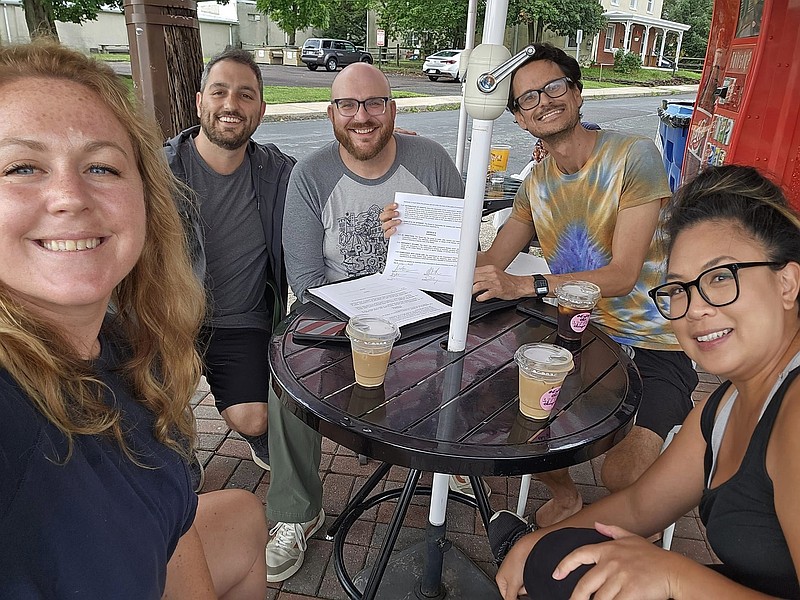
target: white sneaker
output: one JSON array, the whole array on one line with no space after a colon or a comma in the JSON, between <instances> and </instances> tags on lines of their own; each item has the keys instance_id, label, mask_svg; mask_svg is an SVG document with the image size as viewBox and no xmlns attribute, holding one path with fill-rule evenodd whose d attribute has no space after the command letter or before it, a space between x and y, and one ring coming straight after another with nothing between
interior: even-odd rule
<instances>
[{"instance_id":1,"label":"white sneaker","mask_svg":"<svg viewBox=\"0 0 800 600\"><path fill-rule=\"evenodd\" d=\"M266 547L267 577L267 582L281 582L294 575L302 566L307 545L307 540L325 524L325 514L322 508L314 519L304 523L292 523L278 522L269 532L271 537Z\"/></svg>"},{"instance_id":2,"label":"white sneaker","mask_svg":"<svg viewBox=\"0 0 800 600\"><path fill-rule=\"evenodd\" d=\"M450 475L449 482L449 486L450 490L462 493L470 497L475 498L475 495L468 477L459 475ZM487 497L491 496L491 487L482 479L480 479L484 489L486 491Z\"/></svg>"}]
</instances>

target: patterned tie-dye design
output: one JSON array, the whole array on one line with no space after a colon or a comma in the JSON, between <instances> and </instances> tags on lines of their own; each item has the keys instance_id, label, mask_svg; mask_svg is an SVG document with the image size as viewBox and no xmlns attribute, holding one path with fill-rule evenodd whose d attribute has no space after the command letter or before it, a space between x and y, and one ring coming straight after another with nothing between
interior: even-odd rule
<instances>
[{"instance_id":1,"label":"patterned tie-dye design","mask_svg":"<svg viewBox=\"0 0 800 600\"><path fill-rule=\"evenodd\" d=\"M545 257L552 272L558 274L599 269L610 262L612 254L612 240L619 211L671 196L660 155L650 139L605 130L600 132L593 155L578 173L565 176L557 167L552 157L548 157L534 168L517 193L511 217L526 223L533 222ZM668 323L658 313L647 294L647 290L661 283L665 269L665 249L659 226L646 256L640 277L632 292L625 297L602 298L592 315L592 322L619 343L659 350L679 350L677 342Z\"/></svg>"}]
</instances>

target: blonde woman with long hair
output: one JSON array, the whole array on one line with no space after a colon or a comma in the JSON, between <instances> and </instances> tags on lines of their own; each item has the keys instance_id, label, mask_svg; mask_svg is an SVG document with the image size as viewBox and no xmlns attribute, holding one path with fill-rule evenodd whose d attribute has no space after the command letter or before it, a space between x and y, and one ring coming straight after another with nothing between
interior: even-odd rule
<instances>
[{"instance_id":1,"label":"blonde woman with long hair","mask_svg":"<svg viewBox=\"0 0 800 600\"><path fill-rule=\"evenodd\" d=\"M197 496L192 490L186 460L195 434L189 404L201 372L194 339L204 313L203 291L191 271L181 222L174 203L178 188L164 160L157 127L129 100L127 89L107 66L51 43L0 47L0 416L3 426L0 447L0 598L263 598L266 591L265 545L267 533L261 501L247 491L227 490Z\"/></svg>"}]
</instances>

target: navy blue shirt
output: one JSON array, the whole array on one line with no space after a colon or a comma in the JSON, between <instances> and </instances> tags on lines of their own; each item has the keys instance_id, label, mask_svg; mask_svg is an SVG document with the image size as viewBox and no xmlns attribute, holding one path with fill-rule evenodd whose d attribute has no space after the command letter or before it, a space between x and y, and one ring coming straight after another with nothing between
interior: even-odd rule
<instances>
[{"instance_id":1,"label":"navy blue shirt","mask_svg":"<svg viewBox=\"0 0 800 600\"><path fill-rule=\"evenodd\" d=\"M180 538L192 525L197 505L186 463L178 454L156 441L152 433L153 415L131 397L128 384L114 371L121 354L103 337L101 355L95 362L99 379L108 386L106 401L122 410L127 443L145 469L126 458L113 438L100 436L75 436L73 454L65 464L67 445L64 436L39 413L9 374L0 368L0 578L0 597L18 600L51 598L147 600L161 598L166 578L166 566Z\"/></svg>"}]
</instances>

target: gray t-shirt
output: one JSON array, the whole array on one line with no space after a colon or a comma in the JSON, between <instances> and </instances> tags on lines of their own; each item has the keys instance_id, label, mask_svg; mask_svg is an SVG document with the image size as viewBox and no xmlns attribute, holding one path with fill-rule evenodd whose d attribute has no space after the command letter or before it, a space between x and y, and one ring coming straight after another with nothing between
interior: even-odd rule
<instances>
[{"instance_id":1,"label":"gray t-shirt","mask_svg":"<svg viewBox=\"0 0 800 600\"><path fill-rule=\"evenodd\" d=\"M348 170L339 154L339 142L333 142L314 152L296 165L290 176L283 222L283 241L288 280L296 296L302 301L308 288L339 280L379 272L385 263L387 243L380 228L379 215L383 207L393 201L395 192L402 192L463 198L464 186L461 177L449 155L438 143L423 137L395 134L397 155L391 168L379 179L365 179Z\"/></svg>"},{"instance_id":2,"label":"gray t-shirt","mask_svg":"<svg viewBox=\"0 0 800 600\"><path fill-rule=\"evenodd\" d=\"M209 167L196 150L195 144L193 140L181 146L186 172L187 184L196 193L204 234L207 266L205 284L209 298L210 326L215 327L269 329L270 320L266 310L265 294L267 282L267 250L264 231L258 211L249 160L245 160L236 171L228 175L221 175Z\"/></svg>"}]
</instances>

